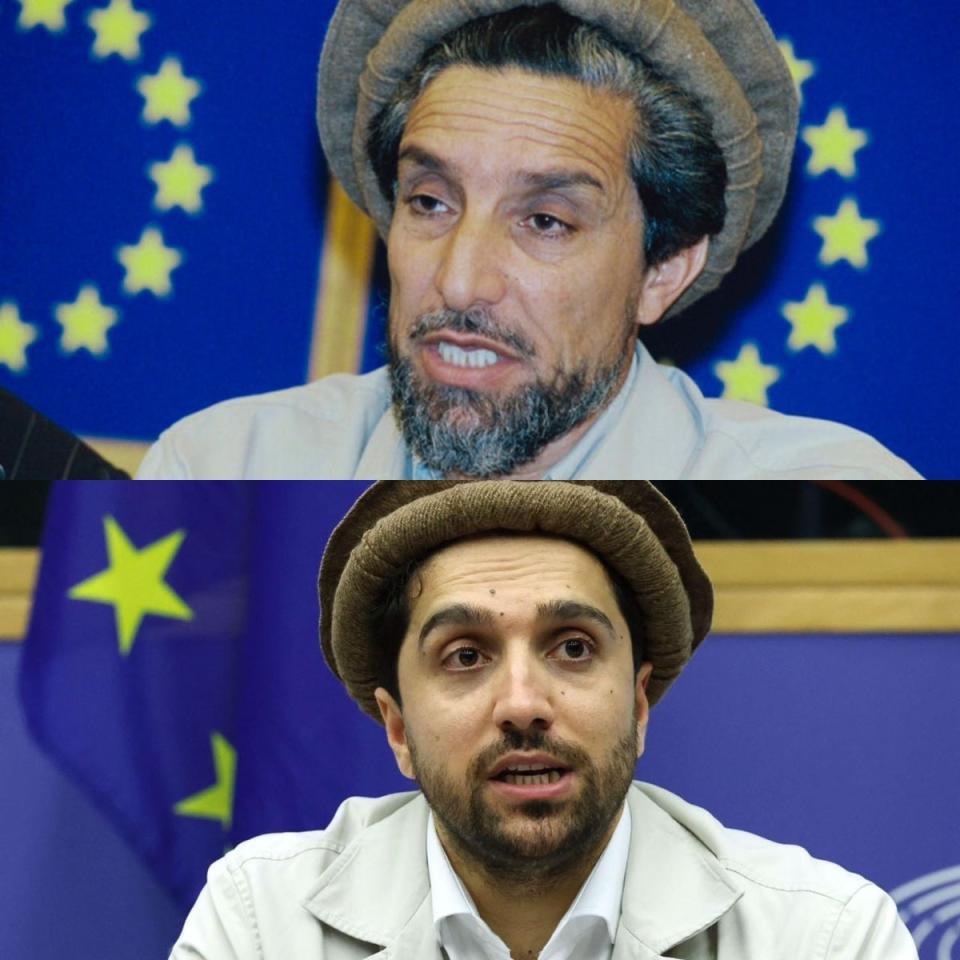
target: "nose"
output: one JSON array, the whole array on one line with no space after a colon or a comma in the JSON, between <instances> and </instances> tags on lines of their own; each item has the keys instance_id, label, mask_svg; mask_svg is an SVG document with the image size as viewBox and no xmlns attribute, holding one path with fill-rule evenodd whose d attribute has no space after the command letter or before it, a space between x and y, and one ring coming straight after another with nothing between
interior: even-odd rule
<instances>
[{"instance_id":1,"label":"nose","mask_svg":"<svg viewBox=\"0 0 960 960\"><path fill-rule=\"evenodd\" d=\"M503 270L505 251L495 226L489 218L479 215L464 213L455 226L450 229L439 242L444 245L441 259L436 276L436 288L447 308L463 312L472 308L497 304L506 293L506 279Z\"/></svg>"},{"instance_id":2,"label":"nose","mask_svg":"<svg viewBox=\"0 0 960 960\"><path fill-rule=\"evenodd\" d=\"M544 731L551 727L554 719L554 709L549 678L541 671L533 658L524 655L506 659L501 666L501 673L496 687L493 720L502 731L512 730L525 731L533 729Z\"/></svg>"}]
</instances>

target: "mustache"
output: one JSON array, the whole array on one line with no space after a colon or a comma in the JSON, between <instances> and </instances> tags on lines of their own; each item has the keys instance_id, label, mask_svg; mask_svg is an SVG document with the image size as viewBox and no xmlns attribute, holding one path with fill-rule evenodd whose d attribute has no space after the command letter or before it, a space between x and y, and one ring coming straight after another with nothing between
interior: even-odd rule
<instances>
[{"instance_id":1,"label":"mustache","mask_svg":"<svg viewBox=\"0 0 960 960\"><path fill-rule=\"evenodd\" d=\"M522 751L531 752L546 752L572 769L588 768L591 764L590 756L578 747L558 741L540 731L525 732L518 730L505 730L503 740L484 749L472 762L475 776L482 779L487 771L503 757L512 752Z\"/></svg>"},{"instance_id":2,"label":"mustache","mask_svg":"<svg viewBox=\"0 0 960 960\"><path fill-rule=\"evenodd\" d=\"M530 360L536 357L536 350L532 343L521 335L504 327L494 319L488 311L481 309L472 309L466 312L447 309L443 309L433 313L424 315L418 318L408 335L410 341L415 344L431 334L442 331L480 336L507 347L521 359Z\"/></svg>"}]
</instances>

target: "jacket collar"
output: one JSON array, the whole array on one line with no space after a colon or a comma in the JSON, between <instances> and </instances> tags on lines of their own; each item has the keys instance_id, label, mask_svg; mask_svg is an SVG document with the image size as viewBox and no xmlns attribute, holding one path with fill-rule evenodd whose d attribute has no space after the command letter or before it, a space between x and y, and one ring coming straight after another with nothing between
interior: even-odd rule
<instances>
[{"instance_id":1,"label":"jacket collar","mask_svg":"<svg viewBox=\"0 0 960 960\"><path fill-rule=\"evenodd\" d=\"M697 398L687 395L692 382L677 379L677 372L658 365L643 343L637 343L638 371L627 401L617 421L578 472L577 479L641 479L655 480L682 479L697 459L704 441L703 426L697 407Z\"/></svg>"},{"instance_id":2,"label":"jacket collar","mask_svg":"<svg viewBox=\"0 0 960 960\"><path fill-rule=\"evenodd\" d=\"M429 809L422 794L418 794L394 813L359 832L324 874L303 905L321 922L361 941L387 947L376 957L440 957L434 929L426 857L426 833Z\"/></svg>"},{"instance_id":3,"label":"jacket collar","mask_svg":"<svg viewBox=\"0 0 960 960\"><path fill-rule=\"evenodd\" d=\"M713 925L737 903L743 893L712 852L635 783L627 794L633 823L620 923L613 960L659 957L666 951L692 938Z\"/></svg>"},{"instance_id":4,"label":"jacket collar","mask_svg":"<svg viewBox=\"0 0 960 960\"><path fill-rule=\"evenodd\" d=\"M303 905L321 922L357 940L384 948L372 956L389 960L441 958L434 929L426 855L426 834L429 810L421 794L392 814L359 832L309 894ZM632 829L621 916L612 960L653 960L716 923L743 895L711 851L635 785L628 792Z\"/></svg>"}]
</instances>

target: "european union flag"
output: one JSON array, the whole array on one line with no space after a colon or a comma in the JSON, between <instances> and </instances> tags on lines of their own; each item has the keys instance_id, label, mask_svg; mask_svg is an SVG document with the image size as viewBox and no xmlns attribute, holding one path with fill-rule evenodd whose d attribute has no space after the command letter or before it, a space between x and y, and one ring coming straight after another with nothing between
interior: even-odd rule
<instances>
[{"instance_id":1,"label":"european union flag","mask_svg":"<svg viewBox=\"0 0 960 960\"><path fill-rule=\"evenodd\" d=\"M51 501L33 615L23 653L20 689L32 734L63 769L84 788L186 910L199 892L208 865L241 839L264 832L324 827L345 795L382 793L409 785L396 773L382 734L373 724L352 722L358 711L323 664L317 637L316 575L328 534L366 485L355 483L313 485L72 483L57 486Z\"/></svg>"}]
</instances>

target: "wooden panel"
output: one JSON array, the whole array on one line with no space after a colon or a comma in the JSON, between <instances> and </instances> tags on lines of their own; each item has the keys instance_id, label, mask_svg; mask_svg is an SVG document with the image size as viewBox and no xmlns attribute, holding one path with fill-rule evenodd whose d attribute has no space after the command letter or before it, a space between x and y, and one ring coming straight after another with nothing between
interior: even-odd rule
<instances>
[{"instance_id":1,"label":"wooden panel","mask_svg":"<svg viewBox=\"0 0 960 960\"><path fill-rule=\"evenodd\" d=\"M939 584L960 586L960 540L923 540L907 541L877 540L873 541L826 541L703 543L697 545L697 555L717 586L740 586L874 584Z\"/></svg>"},{"instance_id":2,"label":"wooden panel","mask_svg":"<svg viewBox=\"0 0 960 960\"><path fill-rule=\"evenodd\" d=\"M781 633L960 632L960 588L909 585L905 586L784 587L766 588L717 588L713 631L727 633Z\"/></svg>"},{"instance_id":3,"label":"wooden panel","mask_svg":"<svg viewBox=\"0 0 960 960\"><path fill-rule=\"evenodd\" d=\"M25 632L28 620L32 594L38 566L39 552L31 549L0 549L0 642L7 640L19 640Z\"/></svg>"},{"instance_id":4,"label":"wooden panel","mask_svg":"<svg viewBox=\"0 0 960 960\"><path fill-rule=\"evenodd\" d=\"M717 590L714 631L728 633L769 633L960 632L960 540L935 541L842 541L834 542L698 544L697 551ZM38 550L0 550L0 641L21 639L25 631L38 562Z\"/></svg>"},{"instance_id":5,"label":"wooden panel","mask_svg":"<svg viewBox=\"0 0 960 960\"><path fill-rule=\"evenodd\" d=\"M136 473L149 448L148 444L129 441L84 437L84 441L101 456L116 467L125 471L133 477Z\"/></svg>"},{"instance_id":6,"label":"wooden panel","mask_svg":"<svg viewBox=\"0 0 960 960\"><path fill-rule=\"evenodd\" d=\"M0 550L0 595L9 594L29 594L32 590L38 568L39 556L39 551L32 549L21 549L8 548Z\"/></svg>"}]
</instances>

